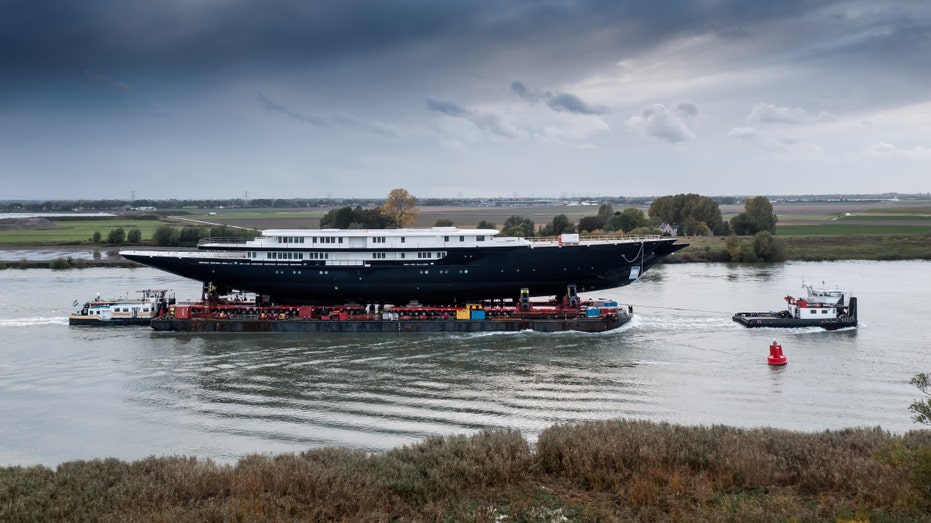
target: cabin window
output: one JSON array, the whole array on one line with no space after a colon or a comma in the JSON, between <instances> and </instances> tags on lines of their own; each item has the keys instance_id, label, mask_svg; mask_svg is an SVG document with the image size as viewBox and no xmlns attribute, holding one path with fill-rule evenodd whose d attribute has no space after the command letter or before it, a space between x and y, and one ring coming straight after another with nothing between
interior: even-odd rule
<instances>
[{"instance_id":1,"label":"cabin window","mask_svg":"<svg viewBox=\"0 0 931 523\"><path fill-rule=\"evenodd\" d=\"M465 240L465 236L460 236L460 242L464 242Z\"/></svg>"},{"instance_id":2,"label":"cabin window","mask_svg":"<svg viewBox=\"0 0 931 523\"><path fill-rule=\"evenodd\" d=\"M444 236L444 242L449 242L449 238L451 237L447 236Z\"/></svg>"},{"instance_id":3,"label":"cabin window","mask_svg":"<svg viewBox=\"0 0 931 523\"><path fill-rule=\"evenodd\" d=\"M386 259L386 253L382 252L374 252L373 255L373 259Z\"/></svg>"},{"instance_id":4,"label":"cabin window","mask_svg":"<svg viewBox=\"0 0 931 523\"><path fill-rule=\"evenodd\" d=\"M479 235L481 236L477 236L476 239L478 241L485 241L485 236L483 235Z\"/></svg>"},{"instance_id":5,"label":"cabin window","mask_svg":"<svg viewBox=\"0 0 931 523\"><path fill-rule=\"evenodd\" d=\"M405 243L405 237L400 237L400 241L401 243Z\"/></svg>"},{"instance_id":6,"label":"cabin window","mask_svg":"<svg viewBox=\"0 0 931 523\"><path fill-rule=\"evenodd\" d=\"M406 253L402 253L404 252L400 253L400 258L403 259L406 257Z\"/></svg>"}]
</instances>

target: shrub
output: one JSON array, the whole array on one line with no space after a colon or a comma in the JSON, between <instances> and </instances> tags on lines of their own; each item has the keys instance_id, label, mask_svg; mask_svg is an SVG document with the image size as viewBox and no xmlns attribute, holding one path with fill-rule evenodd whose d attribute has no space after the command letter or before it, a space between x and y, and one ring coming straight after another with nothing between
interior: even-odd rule
<instances>
[{"instance_id":1,"label":"shrub","mask_svg":"<svg viewBox=\"0 0 931 523\"><path fill-rule=\"evenodd\" d=\"M180 235L178 229L170 225L165 224L158 227L153 234L153 242L158 246L166 247L173 246L178 246L180 242Z\"/></svg>"},{"instance_id":2,"label":"shrub","mask_svg":"<svg viewBox=\"0 0 931 523\"><path fill-rule=\"evenodd\" d=\"M70 257L67 259L59 257L51 261L49 265L50 269L55 270L59 270L70 269L72 265L72 261Z\"/></svg>"},{"instance_id":3,"label":"shrub","mask_svg":"<svg viewBox=\"0 0 931 523\"><path fill-rule=\"evenodd\" d=\"M114 245L119 245L125 243L125 232L123 228L119 227L110 231L107 238L107 243Z\"/></svg>"}]
</instances>

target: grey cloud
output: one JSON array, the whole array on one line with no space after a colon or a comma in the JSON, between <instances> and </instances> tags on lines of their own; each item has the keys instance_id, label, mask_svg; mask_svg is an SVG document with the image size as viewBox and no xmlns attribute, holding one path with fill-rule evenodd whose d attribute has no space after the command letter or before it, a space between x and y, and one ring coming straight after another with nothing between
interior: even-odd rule
<instances>
[{"instance_id":1,"label":"grey cloud","mask_svg":"<svg viewBox=\"0 0 931 523\"><path fill-rule=\"evenodd\" d=\"M333 116L332 119L333 121L346 126L381 135L391 137L396 137L398 133L394 126L378 121L365 121L357 117L350 114L341 113Z\"/></svg>"},{"instance_id":2,"label":"grey cloud","mask_svg":"<svg viewBox=\"0 0 931 523\"><path fill-rule=\"evenodd\" d=\"M430 111L441 113L451 117L462 118L470 122L478 128L489 131L496 135L507 138L514 139L525 137L524 133L506 124L500 116L493 113L476 111L464 108L453 101L429 97L427 100L427 106Z\"/></svg>"},{"instance_id":3,"label":"grey cloud","mask_svg":"<svg viewBox=\"0 0 931 523\"><path fill-rule=\"evenodd\" d=\"M726 136L739 139L754 139L757 137L757 133L755 129L750 127L735 127L730 130Z\"/></svg>"},{"instance_id":4,"label":"grey cloud","mask_svg":"<svg viewBox=\"0 0 931 523\"><path fill-rule=\"evenodd\" d=\"M673 143L680 143L694 138L694 134L680 118L668 110L666 106L661 104L656 104L642 108L640 115L632 117L626 122L629 128L643 136Z\"/></svg>"},{"instance_id":5,"label":"grey cloud","mask_svg":"<svg viewBox=\"0 0 931 523\"><path fill-rule=\"evenodd\" d=\"M372 122L363 120L353 115L345 113L339 113L331 115L303 114L270 99L259 91L257 98L260 107L268 113L273 114L281 114L295 121L321 128L326 127L339 126L357 129L368 132L385 136L393 137L397 136L396 130L393 126L377 121Z\"/></svg>"},{"instance_id":6,"label":"grey cloud","mask_svg":"<svg viewBox=\"0 0 931 523\"><path fill-rule=\"evenodd\" d=\"M607 112L606 108L593 106L585 102L575 95L570 93L556 93L549 91L532 90L527 88L522 82L516 81L511 84L511 90L518 94L520 98L532 103L543 101L547 106L556 111L563 111L577 114L594 115L599 115Z\"/></svg>"},{"instance_id":7,"label":"grey cloud","mask_svg":"<svg viewBox=\"0 0 931 523\"><path fill-rule=\"evenodd\" d=\"M327 125L324 119L315 115L303 115L267 98L265 95L259 92L257 98L259 104L266 112L276 114L281 114L301 123L308 124L320 127L324 127Z\"/></svg>"},{"instance_id":8,"label":"grey cloud","mask_svg":"<svg viewBox=\"0 0 931 523\"><path fill-rule=\"evenodd\" d=\"M678 104L677 111L682 117L689 118L693 118L698 116L699 112L698 107L694 103L689 102L685 102Z\"/></svg>"},{"instance_id":9,"label":"grey cloud","mask_svg":"<svg viewBox=\"0 0 931 523\"><path fill-rule=\"evenodd\" d=\"M831 114L825 111L821 111L816 115L810 115L806 110L799 108L778 107L772 104L764 103L752 104L750 113L746 118L746 122L773 123L796 124L802 124L829 121L835 119Z\"/></svg>"},{"instance_id":10,"label":"grey cloud","mask_svg":"<svg viewBox=\"0 0 931 523\"><path fill-rule=\"evenodd\" d=\"M113 88L123 92L127 92L131 91L130 86L123 82L114 80L105 75L88 69L82 65L79 68L79 72L84 79L89 83Z\"/></svg>"},{"instance_id":11,"label":"grey cloud","mask_svg":"<svg viewBox=\"0 0 931 523\"><path fill-rule=\"evenodd\" d=\"M467 117L469 112L469 111L452 101L430 97L427 100L427 105L430 111L438 112L455 117Z\"/></svg>"}]
</instances>

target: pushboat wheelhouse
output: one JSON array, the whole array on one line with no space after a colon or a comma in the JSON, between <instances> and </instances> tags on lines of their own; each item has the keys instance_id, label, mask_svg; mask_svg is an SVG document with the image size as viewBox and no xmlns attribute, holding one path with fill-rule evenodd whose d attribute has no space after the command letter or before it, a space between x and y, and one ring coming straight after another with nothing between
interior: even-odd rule
<instances>
[{"instance_id":1,"label":"pushboat wheelhouse","mask_svg":"<svg viewBox=\"0 0 931 523\"><path fill-rule=\"evenodd\" d=\"M338 229L269 229L253 240L208 239L200 242L197 250L121 250L124 258L215 286L220 293L237 290L267 295L273 302L294 304L367 303L393 303L454 304L486 299L515 299L524 287L534 296L560 295L572 283L581 292L624 286L634 281L661 259L684 247L673 239L654 236L580 239L577 233L549 239L498 237L496 229L462 229L454 227L435 227L431 229L348 230Z\"/></svg>"}]
</instances>

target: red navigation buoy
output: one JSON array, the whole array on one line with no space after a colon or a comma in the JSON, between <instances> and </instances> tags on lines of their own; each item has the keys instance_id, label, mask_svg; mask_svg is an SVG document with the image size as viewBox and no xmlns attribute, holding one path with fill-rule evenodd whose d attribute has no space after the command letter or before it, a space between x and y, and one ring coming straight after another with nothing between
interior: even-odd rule
<instances>
[{"instance_id":1,"label":"red navigation buoy","mask_svg":"<svg viewBox=\"0 0 931 523\"><path fill-rule=\"evenodd\" d=\"M783 355L781 345L778 345L775 338L770 346L770 354L768 360L769 365L777 366L786 365L787 359L785 355Z\"/></svg>"}]
</instances>

